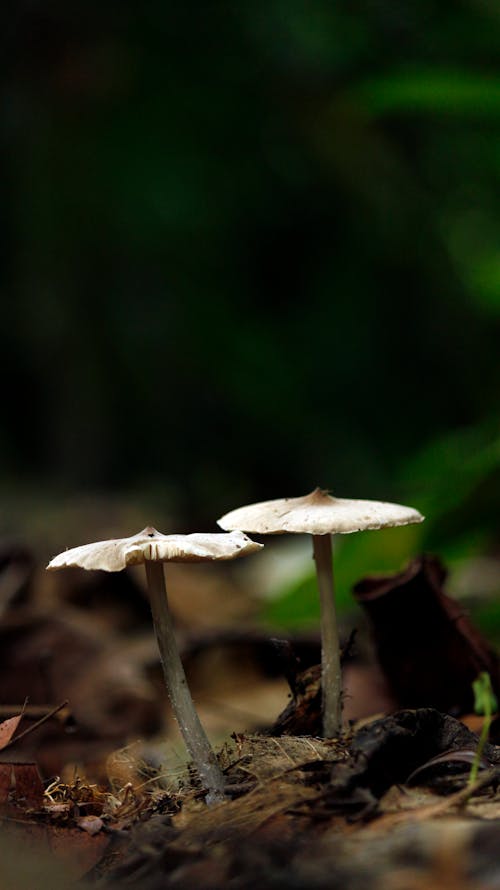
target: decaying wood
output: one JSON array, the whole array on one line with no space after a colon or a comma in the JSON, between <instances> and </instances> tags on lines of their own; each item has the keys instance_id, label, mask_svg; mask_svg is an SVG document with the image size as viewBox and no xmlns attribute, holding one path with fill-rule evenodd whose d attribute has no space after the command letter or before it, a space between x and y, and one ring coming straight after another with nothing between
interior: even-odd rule
<instances>
[{"instance_id":1,"label":"decaying wood","mask_svg":"<svg viewBox=\"0 0 500 890\"><path fill-rule=\"evenodd\" d=\"M106 890L124 887L158 890L167 887L215 890L226 885L237 890L290 887L296 890L362 890L368 877L373 888L397 890L437 888L447 872L448 857L454 858L453 883L440 885L462 890L490 889L491 867L481 851L500 828L500 818L483 823L469 817L469 808L488 805L500 811L500 796L496 790L500 767L483 772L476 785L446 796L422 788L405 790L399 783L411 764L417 761L426 736L445 748L469 743L474 736L454 718L427 709L403 713L369 724L356 734L347 747L312 738L237 736L232 747L221 755L225 774L245 785L245 794L208 811L195 796L185 800L183 808L176 814L154 817L145 826L134 829L121 862L102 885ZM492 761L500 764L500 749L490 745L488 754Z\"/></svg>"},{"instance_id":2,"label":"decaying wood","mask_svg":"<svg viewBox=\"0 0 500 890\"><path fill-rule=\"evenodd\" d=\"M403 708L433 707L443 712L465 715L473 710L472 683L481 671L489 672L496 696L500 694L500 662L496 653L473 625L460 604L450 598L442 591L447 572L436 557L422 556L415 560L401 573L383 577L367 577L354 587L354 595L369 617L373 632L377 657L399 706Z\"/></svg>"}]
</instances>

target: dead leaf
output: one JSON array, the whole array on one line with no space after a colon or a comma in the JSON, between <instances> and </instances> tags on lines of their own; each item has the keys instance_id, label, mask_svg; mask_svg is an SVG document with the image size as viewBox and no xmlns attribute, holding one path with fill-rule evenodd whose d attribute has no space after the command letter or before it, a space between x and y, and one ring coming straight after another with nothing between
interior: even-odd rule
<instances>
[{"instance_id":1,"label":"dead leaf","mask_svg":"<svg viewBox=\"0 0 500 890\"><path fill-rule=\"evenodd\" d=\"M0 751L9 743L21 720L23 716L22 712L21 714L10 718L0 723Z\"/></svg>"},{"instance_id":2,"label":"dead leaf","mask_svg":"<svg viewBox=\"0 0 500 890\"><path fill-rule=\"evenodd\" d=\"M464 612L462 606L444 593L443 587L447 572L437 557L423 556L416 559L401 573L384 577L367 577L354 586L354 595L370 617L379 662L399 707L404 708L432 707L443 712L456 714L469 713L473 710L472 682L482 670L489 673L495 693L500 695L500 663L498 657Z\"/></svg>"},{"instance_id":3,"label":"dead leaf","mask_svg":"<svg viewBox=\"0 0 500 890\"><path fill-rule=\"evenodd\" d=\"M67 818L74 808L74 804L71 800L66 802L56 803L48 802L50 803L44 803L44 811L51 817L55 819L60 818Z\"/></svg>"},{"instance_id":4,"label":"dead leaf","mask_svg":"<svg viewBox=\"0 0 500 890\"><path fill-rule=\"evenodd\" d=\"M466 767L465 771L469 770L477 755L477 746L475 747L452 750L444 752L430 759L415 769L408 777L406 781L407 785L415 784L418 776L421 780L424 773L435 767L458 764ZM488 769L494 764L482 755L479 762L480 769Z\"/></svg>"},{"instance_id":5,"label":"dead leaf","mask_svg":"<svg viewBox=\"0 0 500 890\"><path fill-rule=\"evenodd\" d=\"M82 830L92 836L100 832L104 824L102 819L97 816L83 816L76 819L76 825Z\"/></svg>"}]
</instances>

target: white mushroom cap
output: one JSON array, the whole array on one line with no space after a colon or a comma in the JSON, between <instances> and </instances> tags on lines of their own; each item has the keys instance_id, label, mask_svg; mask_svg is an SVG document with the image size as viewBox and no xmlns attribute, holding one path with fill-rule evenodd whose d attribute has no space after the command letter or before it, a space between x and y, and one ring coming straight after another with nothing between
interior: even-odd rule
<instances>
[{"instance_id":1,"label":"white mushroom cap","mask_svg":"<svg viewBox=\"0 0 500 890\"><path fill-rule=\"evenodd\" d=\"M226 514L218 520L219 526L226 530L243 529L247 532L265 534L296 533L309 533L315 535L322 535L338 533L347 534L362 530L376 529L422 522L424 518L416 509L396 504L375 501L338 498L331 496L317 487L313 492L303 497L281 499L262 502L240 508Z\"/></svg>"},{"instance_id":2,"label":"white mushroom cap","mask_svg":"<svg viewBox=\"0 0 500 890\"><path fill-rule=\"evenodd\" d=\"M164 535L151 527L147 527L134 536L98 542L77 547L64 552L52 559L46 569L53 570L77 566L89 570L119 571L130 565L142 564L147 561L164 562L195 562L221 560L230 560L260 550L263 545L252 541L240 531L229 533L200 533L185 535Z\"/></svg>"}]
</instances>

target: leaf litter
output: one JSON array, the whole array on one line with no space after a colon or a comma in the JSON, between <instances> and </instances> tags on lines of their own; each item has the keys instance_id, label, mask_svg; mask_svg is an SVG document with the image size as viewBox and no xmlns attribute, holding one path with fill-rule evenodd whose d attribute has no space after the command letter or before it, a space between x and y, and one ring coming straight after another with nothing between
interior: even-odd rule
<instances>
[{"instance_id":1,"label":"leaf litter","mask_svg":"<svg viewBox=\"0 0 500 890\"><path fill-rule=\"evenodd\" d=\"M42 639L48 640L57 659L61 642L58 680L64 676L72 646L78 647L87 672L73 687L72 703L83 714L78 696L87 702L96 741L101 733L109 739L97 756L99 777L94 781L78 770L68 779L69 760L64 777L43 783L35 761L9 761L0 768L0 799L3 803L0 868L2 890L32 888L22 871L33 857L38 867L35 888L68 886L85 875L97 886L142 888L235 888L350 888L365 887L367 870L374 888L434 887L442 879L448 860L454 859L454 890L489 887L498 877L492 864L493 832L499 828L500 800L497 790L500 749L490 744L485 747L483 770L474 788L465 787L477 737L456 719L430 707L407 708L391 715L360 722L339 742L313 736L319 724L319 674L313 663L302 670L298 662L292 682L292 701L273 733L237 733L219 753L229 799L216 807L206 808L203 791L188 765L165 766L146 742L117 749L111 712L96 709L91 700L102 667L100 634L75 634L76 625L65 618L59 626L63 635L51 637L39 615L34 623L24 611L25 626L35 634L25 652L34 652ZM436 572L424 566L396 579L391 588L424 582L428 602L434 590L441 605ZM21 715L9 716L2 737L5 747L15 743ZM459 690L455 683L449 699L467 706L469 691L464 688L471 669L471 657ZM471 645L474 657L491 658L487 649L477 648L477 638L467 627L458 646ZM64 725L49 717L38 732L65 733ZM440 678L439 695L445 695L446 667ZM425 697L430 672L423 671L424 690L416 694ZM416 676L412 674L411 695L415 695ZM81 737L80 751L92 740ZM119 650L119 635L113 641L115 655ZM457 623L457 614L449 612L449 621ZM215 632L210 645L218 646ZM121 629L132 626L127 618Z\"/></svg>"}]
</instances>

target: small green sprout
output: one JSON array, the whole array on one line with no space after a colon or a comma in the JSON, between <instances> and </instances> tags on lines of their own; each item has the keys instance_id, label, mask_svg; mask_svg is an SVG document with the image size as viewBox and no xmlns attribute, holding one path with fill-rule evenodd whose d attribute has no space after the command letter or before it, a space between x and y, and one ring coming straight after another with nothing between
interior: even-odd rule
<instances>
[{"instance_id":1,"label":"small green sprout","mask_svg":"<svg viewBox=\"0 0 500 890\"><path fill-rule=\"evenodd\" d=\"M469 779L469 786L473 785L477 779L479 767L483 751L489 735L493 715L498 709L498 703L493 690L489 673L483 671L478 676L472 685L474 694L474 709L476 714L485 716L473 763L472 764Z\"/></svg>"}]
</instances>

